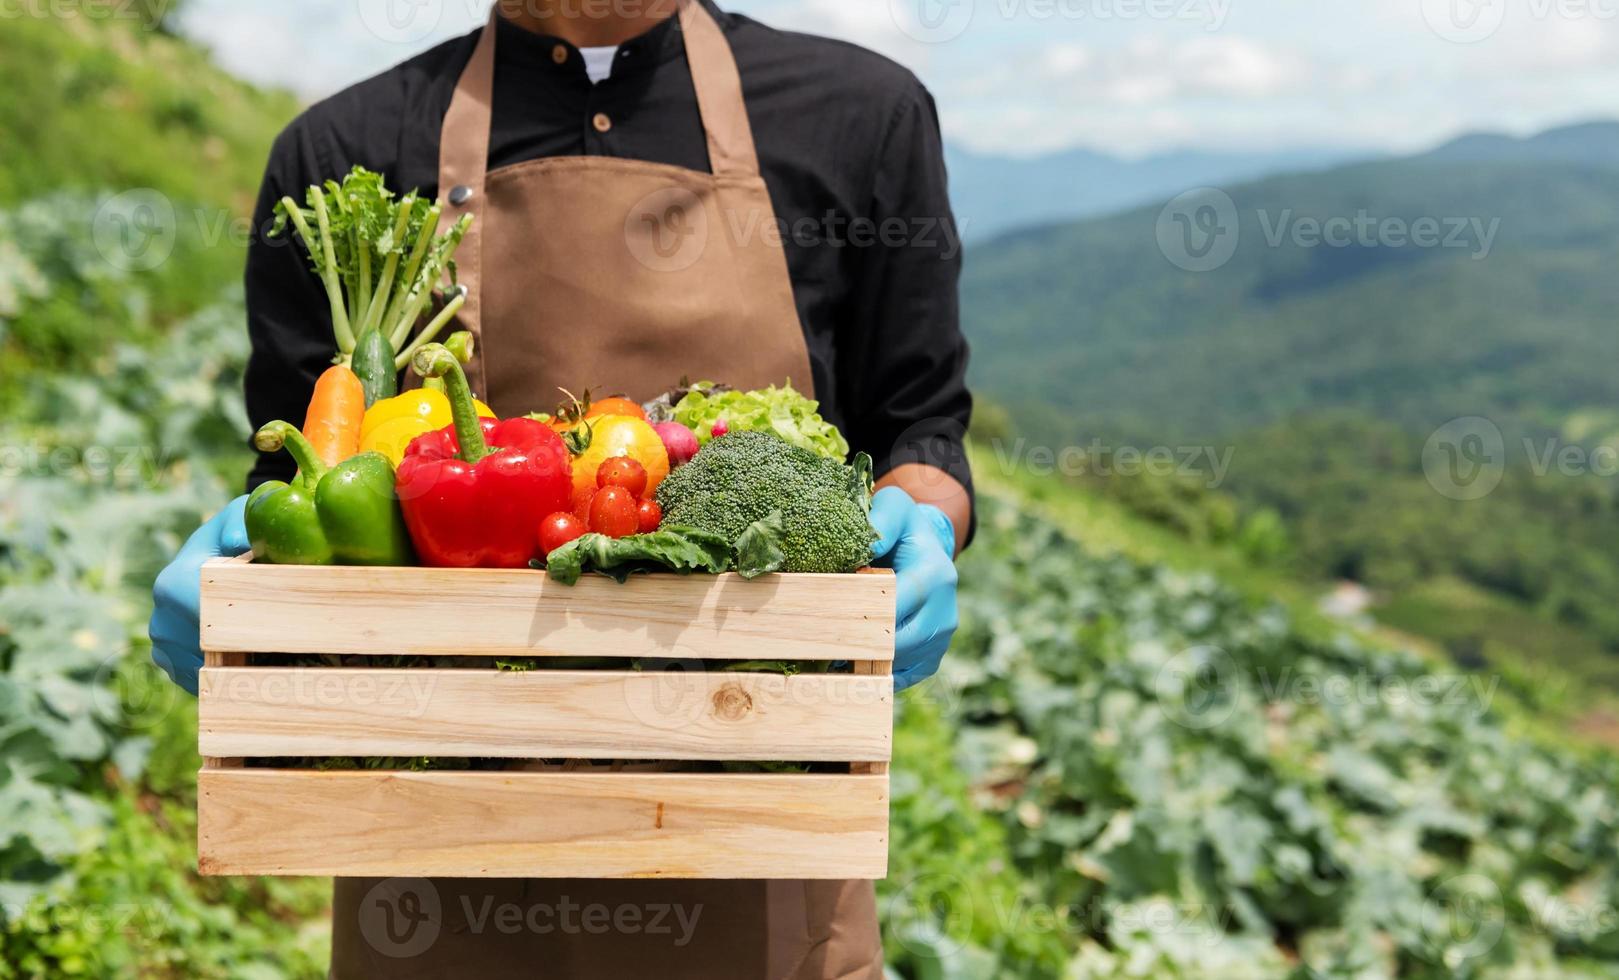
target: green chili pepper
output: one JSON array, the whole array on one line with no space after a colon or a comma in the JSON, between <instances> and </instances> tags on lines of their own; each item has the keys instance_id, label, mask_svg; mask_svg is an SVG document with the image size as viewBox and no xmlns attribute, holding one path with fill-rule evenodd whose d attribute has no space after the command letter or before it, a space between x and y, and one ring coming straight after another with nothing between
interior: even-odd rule
<instances>
[{"instance_id":1,"label":"green chili pepper","mask_svg":"<svg viewBox=\"0 0 1619 980\"><path fill-rule=\"evenodd\" d=\"M327 468L301 433L287 422L275 421L260 428L254 443L264 453L287 449L299 464L299 473L291 484L273 480L254 490L246 505L245 524L256 559L275 564L403 566L413 564L412 551L395 492L394 469L381 453L362 453Z\"/></svg>"}]
</instances>

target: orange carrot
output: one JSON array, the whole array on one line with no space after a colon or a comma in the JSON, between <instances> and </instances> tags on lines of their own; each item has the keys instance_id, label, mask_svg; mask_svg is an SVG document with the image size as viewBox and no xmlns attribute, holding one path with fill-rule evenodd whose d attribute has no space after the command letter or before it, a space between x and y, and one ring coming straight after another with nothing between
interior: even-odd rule
<instances>
[{"instance_id":1,"label":"orange carrot","mask_svg":"<svg viewBox=\"0 0 1619 980\"><path fill-rule=\"evenodd\" d=\"M365 394L360 380L350 368L341 365L329 368L318 380L309 404L302 432L328 467L357 455L365 410Z\"/></svg>"}]
</instances>

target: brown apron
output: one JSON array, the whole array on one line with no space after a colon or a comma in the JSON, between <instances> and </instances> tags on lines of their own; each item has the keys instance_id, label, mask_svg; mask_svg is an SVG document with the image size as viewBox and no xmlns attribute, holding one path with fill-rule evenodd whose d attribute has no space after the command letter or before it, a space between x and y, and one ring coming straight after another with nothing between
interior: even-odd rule
<instances>
[{"instance_id":1,"label":"brown apron","mask_svg":"<svg viewBox=\"0 0 1619 980\"><path fill-rule=\"evenodd\" d=\"M478 217L457 256L461 283L470 290L459 323L478 337L469 377L501 417L552 408L562 387L648 399L687 376L754 388L787 380L809 392L813 379L771 201L762 179L735 62L721 28L698 2L685 2L678 15L709 150L712 175L647 162L591 157L545 158L487 172L496 33L491 20L459 82L443 126L440 175L446 223L470 212ZM333 978L545 977L592 978L882 978L882 957L873 885L866 881L600 881L561 879L338 879L334 885ZM610 128L612 120L599 115L592 125Z\"/></svg>"}]
</instances>

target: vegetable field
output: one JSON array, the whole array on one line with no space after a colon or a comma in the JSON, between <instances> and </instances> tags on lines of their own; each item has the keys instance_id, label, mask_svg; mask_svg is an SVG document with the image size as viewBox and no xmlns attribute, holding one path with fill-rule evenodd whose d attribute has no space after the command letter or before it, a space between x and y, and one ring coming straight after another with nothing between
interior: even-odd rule
<instances>
[{"instance_id":1,"label":"vegetable field","mask_svg":"<svg viewBox=\"0 0 1619 980\"><path fill-rule=\"evenodd\" d=\"M989 819L935 817L989 853L930 872L900 867L889 887L899 903L933 912L909 922L891 915L901 963L938 941L945 949L935 976L1054 975L1093 977L1531 977L1612 975L1618 940L1615 769L1611 758L1585 758L1514 735L1516 709L1496 676L1435 672L1430 662L1301 626L1284 608L1246 599L1212 579L1119 559L1096 559L1012 498L990 497L979 542L963 563L965 625L940 680L905 707L902 729L949 736L965 808L978 807ZM914 821L934 788L914 770L896 812ZM930 823L896 826L896 855ZM912 942L942 923L950 938ZM1004 868L1004 891L980 883ZM897 770L919 762L902 745Z\"/></svg>"}]
</instances>

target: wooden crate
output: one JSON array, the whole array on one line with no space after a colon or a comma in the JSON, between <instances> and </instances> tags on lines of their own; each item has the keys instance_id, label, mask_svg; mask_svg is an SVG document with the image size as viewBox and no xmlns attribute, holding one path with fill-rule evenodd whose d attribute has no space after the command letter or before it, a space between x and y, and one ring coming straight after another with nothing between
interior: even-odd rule
<instances>
[{"instance_id":1,"label":"wooden crate","mask_svg":"<svg viewBox=\"0 0 1619 980\"><path fill-rule=\"evenodd\" d=\"M895 592L891 573L769 576L749 583L737 576L641 576L624 585L593 576L566 588L533 571L298 567L255 564L245 558L208 562L202 574L201 638L206 657L199 684L199 869L205 875L284 875L625 878L881 878L886 874ZM502 671L494 668L288 666L281 654L519 658L634 657L642 669ZM514 760L512 768L490 771L319 770L265 767L268 760L308 757L429 757ZM697 660L850 661L854 673L729 673L691 662ZM816 762L812 773L671 772L669 763Z\"/></svg>"}]
</instances>

